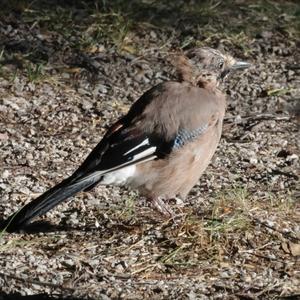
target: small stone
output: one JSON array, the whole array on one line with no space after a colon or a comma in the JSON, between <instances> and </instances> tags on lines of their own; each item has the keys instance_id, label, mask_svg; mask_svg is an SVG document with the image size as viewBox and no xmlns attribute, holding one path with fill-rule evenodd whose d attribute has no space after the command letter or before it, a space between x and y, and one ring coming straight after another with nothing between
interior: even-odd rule
<instances>
[{"instance_id":1,"label":"small stone","mask_svg":"<svg viewBox=\"0 0 300 300\"><path fill-rule=\"evenodd\" d=\"M288 161L295 161L299 160L299 156L295 154L293 154L286 157L287 162Z\"/></svg>"},{"instance_id":2,"label":"small stone","mask_svg":"<svg viewBox=\"0 0 300 300\"><path fill-rule=\"evenodd\" d=\"M0 176L4 179L8 178L10 174L11 173L7 170L5 170L2 172L2 176Z\"/></svg>"}]
</instances>

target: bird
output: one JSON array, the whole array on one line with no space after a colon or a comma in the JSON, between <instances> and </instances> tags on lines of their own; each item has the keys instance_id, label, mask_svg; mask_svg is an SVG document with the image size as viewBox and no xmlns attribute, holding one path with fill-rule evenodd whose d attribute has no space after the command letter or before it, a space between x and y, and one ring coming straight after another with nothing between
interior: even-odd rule
<instances>
[{"instance_id":1,"label":"bird","mask_svg":"<svg viewBox=\"0 0 300 300\"><path fill-rule=\"evenodd\" d=\"M82 191L89 191L98 184L125 186L138 190L141 196L145 197L163 215L170 216L173 212L166 201L178 197L184 199L199 179L209 164L218 146L222 131L222 125L226 107L226 96L221 90L220 85L233 70L243 70L249 67L250 63L236 60L230 55L215 49L207 47L201 47L179 52L171 55L178 79L163 82L149 89L132 105L127 114L118 119L107 131L101 140L73 174L24 206L18 211L10 216L5 223L5 231L12 232L21 230L38 217L46 213L62 202Z\"/></svg>"}]
</instances>

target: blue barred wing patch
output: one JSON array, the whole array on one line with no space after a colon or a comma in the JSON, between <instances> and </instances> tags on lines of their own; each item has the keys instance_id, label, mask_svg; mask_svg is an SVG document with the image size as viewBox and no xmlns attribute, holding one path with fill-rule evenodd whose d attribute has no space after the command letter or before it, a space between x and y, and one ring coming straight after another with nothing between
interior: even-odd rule
<instances>
[{"instance_id":1,"label":"blue barred wing patch","mask_svg":"<svg viewBox=\"0 0 300 300\"><path fill-rule=\"evenodd\" d=\"M202 134L208 127L208 125L206 124L196 129L191 131L183 129L180 129L177 134L175 140L174 139L173 149L178 149L182 147L186 144L193 141L194 140Z\"/></svg>"}]
</instances>

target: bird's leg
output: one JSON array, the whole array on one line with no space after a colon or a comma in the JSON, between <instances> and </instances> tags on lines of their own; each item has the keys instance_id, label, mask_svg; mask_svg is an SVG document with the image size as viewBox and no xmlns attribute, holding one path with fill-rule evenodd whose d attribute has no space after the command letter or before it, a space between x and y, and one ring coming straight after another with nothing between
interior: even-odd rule
<instances>
[{"instance_id":1,"label":"bird's leg","mask_svg":"<svg viewBox=\"0 0 300 300\"><path fill-rule=\"evenodd\" d=\"M155 209L165 216L168 217L174 218L175 216L175 214L171 207L166 203L159 197L156 197L151 199L152 204Z\"/></svg>"}]
</instances>

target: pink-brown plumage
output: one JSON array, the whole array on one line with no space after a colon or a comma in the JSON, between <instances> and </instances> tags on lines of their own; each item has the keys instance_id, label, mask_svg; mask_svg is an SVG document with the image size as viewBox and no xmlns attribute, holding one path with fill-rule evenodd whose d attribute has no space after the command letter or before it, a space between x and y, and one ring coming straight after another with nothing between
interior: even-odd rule
<instances>
[{"instance_id":1,"label":"pink-brown plumage","mask_svg":"<svg viewBox=\"0 0 300 300\"><path fill-rule=\"evenodd\" d=\"M166 199L178 196L185 197L193 186L195 185L208 165L216 149L221 136L223 118L225 113L225 96L216 90L214 94L204 89L192 86L185 82L180 83L174 82L164 84L165 91L157 97L155 99L148 108L155 110L154 117L159 119L164 118L164 122L167 132L173 132L175 128L182 126L191 130L202 125L207 125L207 129L195 140L189 143L180 149L173 151L169 156L164 159L150 161L137 165L136 175L129 180L129 184L140 190L143 195L150 198L162 197ZM180 118L173 120L172 116L179 114ZM159 106L160 101L162 107L159 111L154 109ZM194 117L190 118L191 113Z\"/></svg>"}]
</instances>

